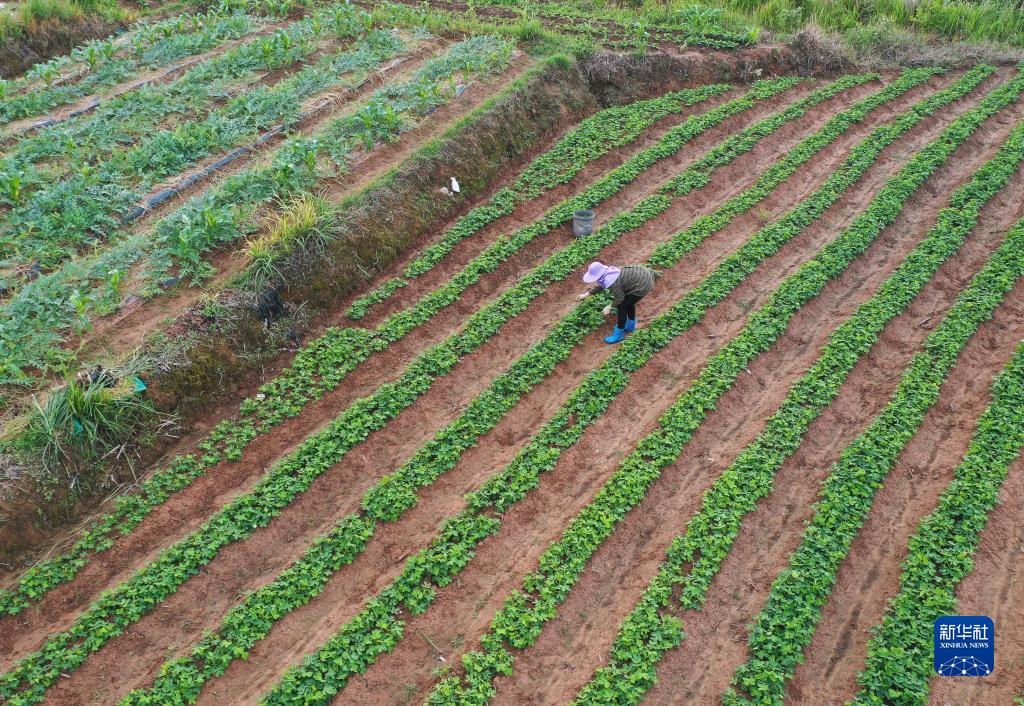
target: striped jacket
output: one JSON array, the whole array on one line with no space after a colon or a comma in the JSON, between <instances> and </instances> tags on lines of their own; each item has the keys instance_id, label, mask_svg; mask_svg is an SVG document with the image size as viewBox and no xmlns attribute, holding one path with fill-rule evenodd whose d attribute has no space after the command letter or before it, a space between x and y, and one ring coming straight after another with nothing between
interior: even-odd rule
<instances>
[{"instance_id":1,"label":"striped jacket","mask_svg":"<svg viewBox=\"0 0 1024 706\"><path fill-rule=\"evenodd\" d=\"M650 268L643 265L628 265L622 267L619 276L608 289L613 297L613 305L617 307L622 304L627 294L639 298L648 294L653 288L659 274ZM598 284L591 291L592 295L602 291Z\"/></svg>"}]
</instances>

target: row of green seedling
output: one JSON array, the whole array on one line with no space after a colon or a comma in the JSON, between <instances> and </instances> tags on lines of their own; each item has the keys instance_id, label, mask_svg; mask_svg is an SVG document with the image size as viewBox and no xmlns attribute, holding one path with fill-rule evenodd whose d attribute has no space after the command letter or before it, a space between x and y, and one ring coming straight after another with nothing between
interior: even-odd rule
<instances>
[{"instance_id":1,"label":"row of green seedling","mask_svg":"<svg viewBox=\"0 0 1024 706\"><path fill-rule=\"evenodd\" d=\"M522 591L514 591L494 619L483 641L484 652L470 653L464 658L465 676L442 680L429 700L433 703L486 703L494 694L492 682L497 675L510 673L513 656L507 648L523 649L534 643L545 623L556 616L558 607L579 579L590 557L660 476L662 469L673 463L693 433L754 358L774 345L800 307L822 291L827 282L839 276L882 228L884 221L874 221L874 233L866 232L860 242L850 243L846 232L782 283L763 308L752 314L742 331L709 360L694 382L661 419L660 428L644 439L588 506L576 518L560 539L541 556L539 569L526 576ZM943 97L932 96L893 124L881 128L855 149L847 162L808 199L774 224L764 227L750 243L774 251L809 225L855 183L879 155L882 148L940 106L971 89L987 72L981 70ZM737 266L727 260L723 267Z\"/></svg>"},{"instance_id":2,"label":"row of green seedling","mask_svg":"<svg viewBox=\"0 0 1024 706\"><path fill-rule=\"evenodd\" d=\"M416 503L418 491L454 467L463 453L493 428L531 389L547 377L584 337L600 324L599 307L591 302L578 307L468 405L463 413L410 458L399 470L381 479L362 499L363 514L346 518L328 534L316 540L305 556L230 612L217 631L204 637L189 656L164 664L153 688L133 693L123 704L172 703L192 703L205 681L222 673L234 658L243 657L254 644L268 633L275 622L320 594L329 578L361 552L379 522L394 521ZM849 108L790 154L784 162L774 166L749 192L768 193L796 168L872 110L931 77L932 71L910 72L889 87ZM730 203L734 212L719 211L719 227L687 231L664 248L661 261L668 267L728 222L735 215L736 203ZM749 209L755 201L745 200L739 210Z\"/></svg>"},{"instance_id":3,"label":"row of green seedling","mask_svg":"<svg viewBox=\"0 0 1024 706\"><path fill-rule=\"evenodd\" d=\"M868 645L866 670L859 676L861 690L851 703L900 705L928 703L930 677L934 677L933 658L933 627L936 617L958 614L956 589L973 568L973 559L991 511L995 507L1010 464L1018 457L1024 444L1024 346L1020 346L991 387L991 403L979 419L973 439L934 511L924 519L909 542L898 594L890 600L881 624L877 626ZM1019 221L1007 235L1003 250L1016 247L1016 252L1003 252L1000 256L1007 260L1024 252L1024 221ZM1012 282L1012 264L1002 273L1007 282Z\"/></svg>"},{"instance_id":4,"label":"row of green seedling","mask_svg":"<svg viewBox=\"0 0 1024 706\"><path fill-rule=\"evenodd\" d=\"M844 449L823 485L814 515L788 565L774 581L765 604L750 634L748 662L736 669L733 683L750 697L745 699L732 690L726 700L730 703L781 704L785 688L814 633L822 609L834 585L839 567L867 516L875 494L936 399L942 383L978 326L989 318L1024 269L1024 241L1015 230L966 289L905 372L890 402L862 435ZM930 251L920 252L921 269L934 269L960 246L977 221L978 208L1003 186L1024 157L1024 127L1015 136L1016 146L1001 155L1003 163L972 180L973 194L961 192L933 230ZM886 696L893 701L907 702L897 689ZM993 174L998 169L1005 174Z\"/></svg>"},{"instance_id":5,"label":"row of green seedling","mask_svg":"<svg viewBox=\"0 0 1024 706\"><path fill-rule=\"evenodd\" d=\"M172 81L128 91L101 103L95 111L43 129L18 141L0 164L0 181L23 171L24 192L30 184L41 183L53 172L32 170L32 165L42 160L77 163L90 157L105 157L114 150L134 143L140 135L146 135L155 123L171 115L193 115L220 100L240 83L243 87L253 82L259 73L284 68L308 57L326 32L349 37L354 29L350 24L357 16L342 4L326 8L266 35L258 33L240 44L194 66ZM2 188L0 197L11 206L17 202L16 195Z\"/></svg>"},{"instance_id":6,"label":"row of green seedling","mask_svg":"<svg viewBox=\"0 0 1024 706\"><path fill-rule=\"evenodd\" d=\"M119 233L106 248L87 256L66 261L61 268L23 285L3 308L6 317L0 323L0 381L31 382L24 369L29 367L44 371L69 364L68 356L74 354L59 347L68 331L81 335L91 330L93 317L116 311L121 297L120 275L133 268L138 274L138 295L155 296L163 291L161 285L176 267L177 277L197 283L213 275L216 269L203 256L212 249L236 242L252 230L259 207L309 191L315 186L321 160L333 164L331 173L345 166L352 151L371 143L395 140L431 108L448 102L454 95L454 78L499 70L506 65L512 44L483 34L453 45L445 55L426 62L407 82L379 89L359 108L327 124L311 137L296 136L285 141L267 161L231 176L158 221L151 232ZM448 60L461 54L465 46L480 46L484 42L504 48L491 64L474 62L471 69Z\"/></svg>"},{"instance_id":7,"label":"row of green seedling","mask_svg":"<svg viewBox=\"0 0 1024 706\"><path fill-rule=\"evenodd\" d=\"M126 80L141 70L160 67L185 56L205 52L228 40L236 39L252 31L256 24L252 17L244 15L223 16L212 14L201 18L199 26L184 34L175 34L161 39L142 53L142 56L119 56L113 41L91 43L83 48L81 58L90 68L90 73L80 81L31 90L0 102L0 124L40 114L54 107L65 105L99 90L113 86ZM44 68L39 78L56 77L54 73Z\"/></svg>"},{"instance_id":8,"label":"row of green seedling","mask_svg":"<svg viewBox=\"0 0 1024 706\"><path fill-rule=\"evenodd\" d=\"M0 592L0 612L14 614L55 586L70 580L92 554L110 547L113 535L128 533L155 507L214 465L225 459L236 460L252 438L284 420L298 415L307 403L338 384L351 368L342 365L340 361L347 361L349 367L357 364L345 355L366 338L366 332L355 329L343 329L329 332L312 343L297 355L291 366L282 372L279 382L266 385L259 393L265 399L251 398L241 404L241 415L252 416L257 409L278 410L276 414L262 414L259 426L249 423L250 431L243 434L230 433L239 422L237 418L220 425L199 445L204 454L198 460L190 455L177 457L165 468L155 473L141 485L140 492L119 498L112 512L91 525L70 551L39 564L24 575L15 593ZM712 90L702 89L683 92L681 103L692 105L717 92L717 88ZM572 148L559 143L552 152L568 152ZM622 137L606 134L603 138L621 141ZM328 370L334 373L328 380L323 376ZM569 143L575 142L575 136L569 136ZM552 169L558 168L558 162L552 162ZM538 161L546 161L543 155Z\"/></svg>"},{"instance_id":9,"label":"row of green seedling","mask_svg":"<svg viewBox=\"0 0 1024 706\"><path fill-rule=\"evenodd\" d=\"M473 315L462 330L416 357L395 382L383 385L372 395L355 401L324 430L306 440L295 452L275 465L250 492L229 503L198 530L160 553L159 557L115 589L104 594L69 629L51 636L40 651L20 661L14 669L0 677L0 696L31 704L42 697L57 675L75 670L88 656L144 614L215 557L224 545L243 539L266 524L354 446L393 419L454 368L458 361L497 334L504 323L521 312L552 283L566 278L603 248L666 210L674 197L707 183L710 171L752 148L761 137L760 133L731 139L679 176L670 180L662 193L646 198L631 211L619 214L593 235L573 242L526 275L497 299ZM848 78L818 92L815 99L805 99L803 109L791 108L790 113L800 113L848 85L868 80L871 75ZM754 91L784 90L785 80L759 85ZM776 129L788 121L776 116L765 121Z\"/></svg>"},{"instance_id":10,"label":"row of green seedling","mask_svg":"<svg viewBox=\"0 0 1024 706\"><path fill-rule=\"evenodd\" d=\"M512 185L498 190L487 203L473 209L448 229L440 240L424 249L420 255L407 265L401 276L390 279L353 303L345 313L351 320L362 319L372 306L386 300L397 290L408 285L410 281L430 271L450 253L456 245L497 220L512 213L517 206L559 185L567 183L580 173L586 165L614 149L631 143L645 130L661 119L714 95L720 95L730 88L724 84L716 84L693 90L671 93L658 98L606 109L582 121L550 150L535 160L523 171Z\"/></svg>"},{"instance_id":11,"label":"row of green seedling","mask_svg":"<svg viewBox=\"0 0 1024 706\"><path fill-rule=\"evenodd\" d=\"M790 392L757 439L745 448L705 494L700 511L689 521L686 533L674 539L665 563L626 620L612 647L610 665L601 668L578 695L579 704L610 703L637 703L656 680L656 667L662 656L684 637L678 620L663 611L679 585L682 606L699 610L713 580L739 531L743 517L756 508L757 501L770 492L775 474L785 459L796 450L808 426L832 400L853 367L877 339L886 323L900 313L931 277L941 261L930 257L942 237L930 233L886 282L870 302L862 306L830 338L814 366L792 386ZM993 113L1017 99L1024 85L1022 78L994 90L974 109L954 121L939 138L914 157L883 189L835 242L824 250L811 274L826 279L846 265L842 263L864 250L883 227L893 221L907 200Z\"/></svg>"},{"instance_id":12,"label":"row of green seedling","mask_svg":"<svg viewBox=\"0 0 1024 706\"><path fill-rule=\"evenodd\" d=\"M228 19L222 14L179 15L147 24L139 24L124 34L91 41L77 48L70 54L63 54L32 66L19 77L10 79L0 79L0 100L9 100L28 90L40 90L40 86L66 85L88 77L96 67L114 58L119 58L131 52L138 61L146 57L146 50L159 44L166 46L164 40L183 34L191 34L200 29L212 19ZM151 61L156 57L148 56Z\"/></svg>"},{"instance_id":13,"label":"row of green seedling","mask_svg":"<svg viewBox=\"0 0 1024 706\"><path fill-rule=\"evenodd\" d=\"M86 77L100 60L122 56L130 50L138 60L142 58L145 50L177 34L185 34L201 28L212 16L199 14L195 15L180 15L148 24L141 23L122 35L94 40L76 49L70 54L63 54L33 65L18 78L0 79L0 100L9 100L24 90L37 89L40 84L50 87L55 83L66 84ZM90 57L101 57L90 61ZM95 48L89 52L90 45Z\"/></svg>"}]
</instances>

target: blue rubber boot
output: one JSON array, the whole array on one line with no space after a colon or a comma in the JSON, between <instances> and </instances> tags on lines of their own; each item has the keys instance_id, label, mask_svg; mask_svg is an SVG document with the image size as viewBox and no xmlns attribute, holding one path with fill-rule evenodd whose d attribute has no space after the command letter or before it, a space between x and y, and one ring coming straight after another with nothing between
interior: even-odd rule
<instances>
[{"instance_id":1,"label":"blue rubber boot","mask_svg":"<svg viewBox=\"0 0 1024 706\"><path fill-rule=\"evenodd\" d=\"M637 322L635 318L630 318L632 319L627 319L624 329L624 333L630 333L635 331Z\"/></svg>"},{"instance_id":2,"label":"blue rubber boot","mask_svg":"<svg viewBox=\"0 0 1024 706\"><path fill-rule=\"evenodd\" d=\"M612 334L604 339L604 342L610 344L614 344L619 342L623 340L625 336L625 329L616 326Z\"/></svg>"}]
</instances>

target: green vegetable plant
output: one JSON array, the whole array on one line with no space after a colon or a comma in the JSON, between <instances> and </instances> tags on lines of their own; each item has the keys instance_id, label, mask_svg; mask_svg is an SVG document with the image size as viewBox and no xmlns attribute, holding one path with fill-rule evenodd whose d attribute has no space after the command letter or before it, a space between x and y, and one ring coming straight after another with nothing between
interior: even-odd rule
<instances>
[{"instance_id":1,"label":"green vegetable plant","mask_svg":"<svg viewBox=\"0 0 1024 706\"><path fill-rule=\"evenodd\" d=\"M179 456L141 485L139 493L119 497L113 511L89 527L69 552L41 563L25 574L13 592L0 591L0 607L9 614L17 613L56 585L69 581L93 554L109 548L118 534L127 534L156 507L221 461L239 459L244 448L259 434L289 418L297 416L308 402L319 398L339 384L352 369L376 351L382 350L456 299L459 293L522 246L524 240L502 240L486 250L441 290L427 296L411 309L395 314L373 332L351 328L329 330L297 355L292 365L279 376L261 387L258 396L242 401L240 415L222 422L199 445L200 456L190 455ZM644 162L617 174L604 185L605 192L636 177L644 166L673 153L695 135L722 120L734 110L751 107L758 98L766 98L793 85L792 79L760 84L737 106L690 120L686 132L679 131L648 152ZM508 311L507 317L514 315L519 309ZM520 291L532 291L524 286Z\"/></svg>"},{"instance_id":2,"label":"green vegetable plant","mask_svg":"<svg viewBox=\"0 0 1024 706\"><path fill-rule=\"evenodd\" d=\"M75 171L96 157L80 153L81 160L63 158L64 170L48 168L46 182L36 183L27 198L4 216L2 223L12 231L7 238L22 261L39 262L48 268L72 256L93 239L110 240L110 231L120 226L116 218L156 184L204 158L241 145L263 130L280 123L290 128L299 118L302 102L327 90L360 82L375 66L405 50L402 41L389 31L379 31L363 37L354 46L338 53L331 53L271 87L256 87L206 115L203 119L179 121L174 127L156 131L128 149L113 151L97 170ZM311 53L313 48L294 49L293 33L281 30L258 41L270 56L262 63L272 69L278 56L286 64ZM107 226L97 229L97 222Z\"/></svg>"},{"instance_id":3,"label":"green vegetable plant","mask_svg":"<svg viewBox=\"0 0 1024 706\"><path fill-rule=\"evenodd\" d=\"M577 704L638 703L656 679L655 668L662 655L683 638L681 623L663 610L677 590L684 607L699 610L709 585L737 534L742 520L770 490L775 472L787 456L794 452L811 421L828 405L855 363L872 346L886 323L904 309L945 258L955 251L971 228L953 217L954 230L933 230L869 301L832 335L815 365L791 387L790 393L757 439L745 449L705 494L700 511L688 522L686 533L673 540L667 559L623 625L612 647L610 664L600 669L578 695ZM808 269L808 275L822 279L864 250L884 225L891 223L907 199L987 118L1019 97L1024 81L1016 79L990 93L977 107L954 121L937 140L920 152L887 184L866 210L817 259L816 269ZM992 179L997 192L1000 176L1007 171L1006 157L1020 160L1011 151L985 165L973 183ZM762 690L781 688L781 681L767 678L756 687ZM782 654L792 650L792 642L777 646ZM953 204L972 206L957 194ZM889 127L909 129L901 119ZM969 210L964 221L972 222ZM948 220L953 211L944 211Z\"/></svg>"},{"instance_id":4,"label":"green vegetable plant","mask_svg":"<svg viewBox=\"0 0 1024 706\"><path fill-rule=\"evenodd\" d=\"M98 41L86 45L72 54L72 58L86 64L89 71L88 75L79 81L52 85L48 82L46 88L34 88L0 102L0 125L19 119L39 115L45 111L69 103L102 89L113 86L129 78L141 70L163 66L185 56L205 52L228 40L236 39L252 31L258 22L253 17L240 14L226 15L212 14L196 16L200 23L189 32L158 37L152 34L147 53L140 59L133 56L116 57L106 49L108 42ZM54 75L43 66L35 72L44 79Z\"/></svg>"},{"instance_id":5,"label":"green vegetable plant","mask_svg":"<svg viewBox=\"0 0 1024 706\"><path fill-rule=\"evenodd\" d=\"M74 671L88 656L158 603L218 554L224 545L242 539L266 524L345 453L414 402L462 358L496 334L505 321L519 313L552 282L563 279L595 255L602 248L665 210L672 199L706 183L713 168L748 150L763 137L811 107L849 86L874 78L871 74L845 78L808 96L799 104L726 141L677 177L669 180L661 193L644 200L629 212L620 213L592 236L578 241L549 258L494 301L473 315L462 330L416 357L396 381L381 386L376 392L353 403L324 430L306 440L298 449L273 467L250 491L229 503L197 531L161 552L158 558L92 604L69 629L53 634L39 651L20 661L13 669L0 676L0 698L16 697L17 703L33 703L42 698L59 674ZM782 80L756 86L754 92L781 91L790 83ZM418 325L405 318L404 325Z\"/></svg>"},{"instance_id":6,"label":"green vegetable plant","mask_svg":"<svg viewBox=\"0 0 1024 706\"><path fill-rule=\"evenodd\" d=\"M456 420L443 429L396 472L381 479L362 500L363 514L344 521L362 538L369 538L379 522L396 520L416 502L418 491L455 466L462 453L491 429L582 340L601 323L600 305L590 301L571 313L478 396ZM327 555L333 559L325 562L322 542L350 548L356 544L351 528L348 535L337 530L317 540L309 552L272 582L232 610L215 633L205 636L189 656L164 663L152 688L133 692L122 704L183 703L194 701L203 683L226 669L231 660L242 656L271 629L275 621L318 595L331 575L354 558L361 549ZM926 80L933 72L926 69L908 72L890 86L850 107L804 143L815 149L794 149L785 170L774 170L768 179L776 186L800 164L835 139L868 112ZM662 256L669 266L712 234L714 229L685 233L677 238L673 254ZM725 227L732 215L720 213L717 229ZM296 576L320 578L297 585ZM690 309L697 319L707 306ZM762 178L759 193L769 185ZM748 209L753 202L743 202Z\"/></svg>"}]
</instances>

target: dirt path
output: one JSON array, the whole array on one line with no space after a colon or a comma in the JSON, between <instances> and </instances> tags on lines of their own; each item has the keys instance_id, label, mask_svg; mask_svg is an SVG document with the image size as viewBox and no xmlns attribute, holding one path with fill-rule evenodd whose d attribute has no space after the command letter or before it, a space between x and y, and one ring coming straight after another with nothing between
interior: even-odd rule
<instances>
[{"instance_id":1,"label":"dirt path","mask_svg":"<svg viewBox=\"0 0 1024 706\"><path fill-rule=\"evenodd\" d=\"M292 444L331 419L344 404L393 376L414 353L447 332L437 327L418 332L425 340L417 340L417 333L396 345L354 374L340 390L313 406L301 419L278 427L280 432L259 440L241 462L224 466L197 483L179 499L159 509L114 551L103 556L119 563L117 567L97 561L84 570L78 579L57 591L42 604L54 608L55 617L45 621L43 631L23 629L9 653L17 653L35 647L42 638L42 633L51 631L74 617L61 605L70 599L74 604L82 605L76 597L86 585L92 593L123 578L128 570L155 553L156 548L164 545L198 525L210 511L219 507L256 477L256 471L263 468ZM388 450L377 452L372 438L349 456L348 461L324 476L304 497L328 504L328 514L339 516L344 513L344 508L337 508L336 487L346 487L350 493L362 492L372 479L358 462L370 458L378 466L376 476L390 469L388 462L410 452L440 424L453 415L454 410L442 412L432 409L422 430L405 425L403 419L396 422L411 430L408 443L399 448L391 446L391 434L379 434L379 444ZM457 393L464 402L484 384L491 371L517 357L532 339L512 334L495 338L476 359L477 363L467 360L465 377L475 382L468 388L456 371L408 413L425 414L419 410L451 407L445 396ZM257 562L268 562L267 579L295 555L304 542L291 544L282 538L280 545L282 556L265 556ZM678 158L684 164L691 162L713 143L710 136L693 144L694 152ZM294 514L303 525L315 517L325 527L331 520L323 514L311 514L300 510ZM461 303L474 311L478 307L480 299L490 297L487 291L481 297L474 288ZM776 104L764 106L745 119L749 123L780 107ZM513 270L496 273L504 280L496 288L503 288L521 274ZM276 522L267 531L288 534L287 522ZM221 611L209 606L206 621L214 624ZM560 299L570 301L566 294L579 288L576 283L563 286L567 291L559 293ZM130 651L112 646L107 652L117 659ZM654 186L639 179L635 189L645 193ZM266 546L257 535L245 546L258 548ZM725 129L726 135L746 123L738 119ZM31 621L41 611L34 610L19 616ZM531 336L539 335L538 327L526 321ZM446 323L452 328L459 323L450 317ZM182 614L182 624L193 620ZM244 563L245 571L251 571L252 564ZM204 599L191 606L206 606ZM232 565L218 558L218 565ZM312 535L308 528L299 534ZM750 159L755 160L760 153L753 153ZM354 502L358 496L352 494L349 501ZM744 167L748 172L755 161ZM100 660L94 658L90 663L99 664Z\"/></svg>"},{"instance_id":2,"label":"dirt path","mask_svg":"<svg viewBox=\"0 0 1024 706\"><path fill-rule=\"evenodd\" d=\"M857 691L856 675L864 666L869 630L880 621L886 604L899 588L900 565L906 557L907 541L922 519L935 508L975 431L975 422L989 402L988 393L992 378L1004 366L1024 333L1024 306L1020 305L1024 285L1017 285L996 317L997 324L986 324L973 339L944 385L943 392L875 499L869 518L856 538L838 574L837 582L807 654L807 662L799 667L787 693L792 697L844 702ZM984 212L980 223L956 260L971 260L962 277L950 278L946 267L937 275L950 281L943 303L968 281L970 272L979 270L984 257L995 249L1010 226L1024 214L1020 199L1024 196L1024 170L1009 187L999 194ZM936 326L941 314L922 305L913 307L912 314L928 320L920 329L929 330ZM991 589L981 594L991 598Z\"/></svg>"},{"instance_id":3,"label":"dirt path","mask_svg":"<svg viewBox=\"0 0 1024 706\"><path fill-rule=\"evenodd\" d=\"M1024 516L1024 457L1019 457L1009 468L1008 475L999 497L999 504L991 513L989 522L982 534L981 545L975 555L975 568L957 589L958 613L965 615L988 615L993 619L996 629L996 668L992 676L974 679L932 678L930 703L934 706L959 706L963 704L1011 704L1024 686L1024 525L1021 520ZM1015 291L1017 303L1022 301L1020 294Z\"/></svg>"},{"instance_id":4,"label":"dirt path","mask_svg":"<svg viewBox=\"0 0 1024 706\"><path fill-rule=\"evenodd\" d=\"M693 438L680 459L649 492L642 508L637 509L597 553L584 577L535 646L518 656L514 677L500 680L498 703L566 703L589 678L594 667L606 660L606 651L621 622L663 560L665 548L699 506L702 492L734 457L763 427L763 419L777 408L791 381L805 370L836 323L869 296L900 255L890 246L874 247L818 297L803 307L791 324L784 340L750 366L751 376L742 376ZM853 217L899 165L890 161L897 153L907 157L908 143L920 145L938 131L935 124L914 131L914 135L893 147L866 176L867 187L856 188L827 214L821 224L810 228L797 240L802 249L815 250ZM708 635L695 633L690 616L685 616L685 628L693 637L681 647L694 646L686 656L698 660L695 650L714 660L719 642L734 639L731 631L722 628L723 620L709 621ZM663 685L649 696L670 701L692 693L703 672L694 667L676 682L674 673L661 670ZM906 221L887 231L892 236L909 230L923 232L924 223L911 228ZM731 582L733 592L725 600L725 607L739 600L744 585ZM762 560L756 555L746 560L756 565ZM707 611L721 604L709 599ZM572 659L559 660L558 655L572 654ZM714 639L714 650L703 641ZM934 213L937 203L924 213ZM747 546L737 540L736 548Z\"/></svg>"},{"instance_id":5,"label":"dirt path","mask_svg":"<svg viewBox=\"0 0 1024 706\"><path fill-rule=\"evenodd\" d=\"M237 591L269 581L285 565L296 558L313 537L327 529L334 520L355 509L358 498L374 481L407 457L483 389L495 372L507 366L574 304L571 294L580 287L575 281L558 284L480 350L464 359L453 372L438 382L431 391L393 422L405 431L399 443L390 428L373 435L315 483L264 531L259 532L249 541L226 548L201 579L191 581L165 604L177 625L194 635L204 626L214 627L232 600ZM175 642L170 627L151 616L137 624L135 633L146 647L131 651L141 659L161 661L165 646ZM696 193L689 199L680 199L676 207L635 235L641 243L647 231L654 232L658 243L678 228L679 219L704 208L702 201L708 197ZM90 673L103 673L105 662L112 668L122 663L118 656L130 650L111 644L62 685L75 698L88 691L76 685L90 682ZM742 188L741 172L720 175L714 186L721 200ZM758 157L774 159L779 146L767 144L764 153L756 151L748 155L749 162L738 166L749 174ZM791 136L782 130L779 139L787 139L792 145L807 129L794 125ZM403 352L392 367L376 368L378 378L382 370L397 370L412 354ZM358 593L340 604L358 604L363 594ZM343 574L345 586L356 585L350 571ZM685 164L697 159L703 150L682 158ZM579 380L561 382L565 394ZM222 582L216 591L209 590L207 581ZM339 503L338 488L345 488L346 500ZM645 194L653 186L648 183L636 186ZM476 305L458 312L467 315L480 307ZM519 267L509 274L517 278L523 270ZM425 535L416 538L417 547L426 541ZM823 123L824 116L805 120ZM318 526L310 527L310 518L316 518ZM513 282L507 281L497 289L503 289ZM326 605L337 605L340 601L330 600ZM236 575L241 566L245 576ZM199 596L207 596L205 604Z\"/></svg>"}]
</instances>

